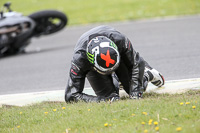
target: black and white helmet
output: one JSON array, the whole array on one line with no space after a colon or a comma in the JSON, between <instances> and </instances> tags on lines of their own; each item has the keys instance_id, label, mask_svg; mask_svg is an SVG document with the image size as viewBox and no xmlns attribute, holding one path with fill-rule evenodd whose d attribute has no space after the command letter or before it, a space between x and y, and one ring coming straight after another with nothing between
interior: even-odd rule
<instances>
[{"instance_id":1,"label":"black and white helmet","mask_svg":"<svg viewBox=\"0 0 200 133\"><path fill-rule=\"evenodd\" d=\"M120 57L118 49L115 43L108 38L104 36L98 36L94 38L88 43L86 51L87 53L87 57L90 63L93 64L95 70L101 74L106 75L110 74L116 70L118 68L120 60Z\"/></svg>"}]
</instances>

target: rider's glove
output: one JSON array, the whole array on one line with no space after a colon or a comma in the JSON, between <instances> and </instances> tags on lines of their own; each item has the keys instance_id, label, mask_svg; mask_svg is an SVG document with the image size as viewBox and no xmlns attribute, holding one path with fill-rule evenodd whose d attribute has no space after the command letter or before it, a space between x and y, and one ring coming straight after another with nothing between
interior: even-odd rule
<instances>
[{"instance_id":1,"label":"rider's glove","mask_svg":"<svg viewBox=\"0 0 200 133\"><path fill-rule=\"evenodd\" d=\"M143 92L143 88L138 88L140 87L136 88L132 90L131 90L129 95L130 99L138 99L142 98Z\"/></svg>"},{"instance_id":2,"label":"rider's glove","mask_svg":"<svg viewBox=\"0 0 200 133\"><path fill-rule=\"evenodd\" d=\"M106 97L100 96L98 96L98 102L104 101L108 101L112 102L116 101L120 99L119 95L116 93L111 93L110 95Z\"/></svg>"},{"instance_id":3,"label":"rider's glove","mask_svg":"<svg viewBox=\"0 0 200 133\"><path fill-rule=\"evenodd\" d=\"M120 98L118 94L116 93L110 93L112 94L107 97L106 96L106 100L111 102L118 101Z\"/></svg>"}]
</instances>

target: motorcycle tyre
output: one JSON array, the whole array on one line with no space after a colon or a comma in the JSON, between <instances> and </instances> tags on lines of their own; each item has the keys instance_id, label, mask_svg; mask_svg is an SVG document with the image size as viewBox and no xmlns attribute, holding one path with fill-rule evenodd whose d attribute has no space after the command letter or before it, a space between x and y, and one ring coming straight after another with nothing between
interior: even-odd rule
<instances>
[{"instance_id":1,"label":"motorcycle tyre","mask_svg":"<svg viewBox=\"0 0 200 133\"><path fill-rule=\"evenodd\" d=\"M36 26L33 34L34 36L47 35L57 32L64 28L67 24L68 20L67 16L63 13L59 11L53 10L42 10L44 11L39 11L32 14L27 17L29 17L35 21L36 22ZM44 23L43 19L44 20L48 20L50 18L56 18L60 20L60 24L55 27L52 27L54 28L49 30L48 27L49 25Z\"/></svg>"}]
</instances>

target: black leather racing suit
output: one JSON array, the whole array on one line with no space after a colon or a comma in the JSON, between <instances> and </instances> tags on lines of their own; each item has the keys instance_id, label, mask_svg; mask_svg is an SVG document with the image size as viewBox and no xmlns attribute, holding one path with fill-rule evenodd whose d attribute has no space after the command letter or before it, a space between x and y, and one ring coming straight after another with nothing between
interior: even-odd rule
<instances>
[{"instance_id":1,"label":"black leather racing suit","mask_svg":"<svg viewBox=\"0 0 200 133\"><path fill-rule=\"evenodd\" d=\"M139 55L132 47L132 45L128 38L113 28L108 26L100 26L90 30L82 35L75 46L73 58L71 64L68 82L65 93L65 102L73 101L77 101L82 100L87 102L92 101L101 101L113 96L113 93L117 94L119 90L117 90L113 82L113 79L111 75L102 75L96 72L93 67L89 62L86 55L86 48L89 41L93 38L97 36L103 36L107 37L113 41L117 46L121 57L120 64L118 68L115 72L124 89L131 97L134 93L139 90L146 90L146 85L144 85L145 78L143 78L144 72L145 61ZM97 96L89 95L82 93L84 87L85 80L86 76L89 81Z\"/></svg>"}]
</instances>

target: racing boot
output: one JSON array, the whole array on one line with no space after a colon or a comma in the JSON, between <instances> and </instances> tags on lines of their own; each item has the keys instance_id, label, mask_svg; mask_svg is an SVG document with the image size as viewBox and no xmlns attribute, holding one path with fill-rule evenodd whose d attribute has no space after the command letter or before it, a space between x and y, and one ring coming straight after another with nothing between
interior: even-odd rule
<instances>
[{"instance_id":1,"label":"racing boot","mask_svg":"<svg viewBox=\"0 0 200 133\"><path fill-rule=\"evenodd\" d=\"M150 82L154 85L160 87L164 85L165 81L163 75L156 70L156 69L148 67L145 67L145 71L144 75L148 80Z\"/></svg>"}]
</instances>

